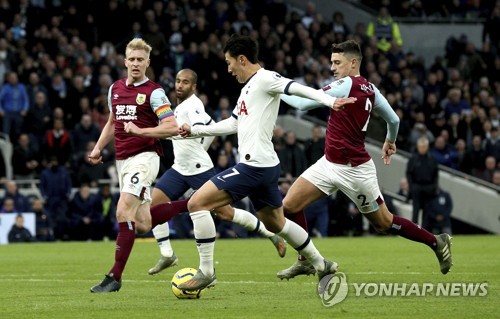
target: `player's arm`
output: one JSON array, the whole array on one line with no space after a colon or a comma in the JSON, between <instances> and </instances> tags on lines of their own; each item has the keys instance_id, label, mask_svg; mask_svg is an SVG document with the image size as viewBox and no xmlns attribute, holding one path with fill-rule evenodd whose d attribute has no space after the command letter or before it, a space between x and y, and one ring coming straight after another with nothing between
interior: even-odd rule
<instances>
[{"instance_id":1,"label":"player's arm","mask_svg":"<svg viewBox=\"0 0 500 319\"><path fill-rule=\"evenodd\" d=\"M115 126L113 121L114 115L111 105L111 93L113 85L111 85L108 91L108 101L109 115L108 120L103 128L99 138L94 148L88 156L88 159L91 164L98 164L102 162L101 150L113 139L114 135L114 130Z\"/></svg>"},{"instance_id":2,"label":"player's arm","mask_svg":"<svg viewBox=\"0 0 500 319\"><path fill-rule=\"evenodd\" d=\"M313 89L295 82L290 83L285 90L285 95L280 95L281 99L293 107L303 110L308 110L320 107L325 105L338 111L348 104L356 102L356 98L349 98L350 87L352 82L352 80L348 77L340 81L336 81L322 89L318 90Z\"/></svg>"},{"instance_id":3,"label":"player's arm","mask_svg":"<svg viewBox=\"0 0 500 319\"><path fill-rule=\"evenodd\" d=\"M157 89L152 92L150 99L151 105L153 110L158 117L161 123L157 126L153 127L138 128L133 122L126 122L124 128L127 133L152 138L164 138L177 135L178 129L177 123L175 119L174 114L171 108L171 105L163 89Z\"/></svg>"},{"instance_id":4,"label":"player's arm","mask_svg":"<svg viewBox=\"0 0 500 319\"><path fill-rule=\"evenodd\" d=\"M184 137L191 136L198 136L196 137L205 136L220 136L234 134L237 132L238 122L234 113L230 117L214 124L209 126L205 125L194 125L192 126L186 123L181 126L179 130L179 134Z\"/></svg>"},{"instance_id":5,"label":"player's arm","mask_svg":"<svg viewBox=\"0 0 500 319\"><path fill-rule=\"evenodd\" d=\"M386 99L379 91L375 86L373 86L375 93L375 105L373 111L376 114L382 117L386 121L387 125L387 130L386 139L383 146L382 151L382 159L384 160L384 164L389 165L391 160L391 156L396 153L396 147L395 143L397 136L399 128L400 119L394 111Z\"/></svg>"}]
</instances>

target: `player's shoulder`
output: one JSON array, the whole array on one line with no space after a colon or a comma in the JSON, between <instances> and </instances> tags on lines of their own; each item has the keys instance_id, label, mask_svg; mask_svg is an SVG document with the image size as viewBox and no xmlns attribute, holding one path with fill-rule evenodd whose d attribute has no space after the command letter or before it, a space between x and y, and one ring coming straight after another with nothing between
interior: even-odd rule
<instances>
[{"instance_id":1,"label":"player's shoulder","mask_svg":"<svg viewBox=\"0 0 500 319\"><path fill-rule=\"evenodd\" d=\"M269 70L262 68L256 74L258 80L264 82L280 80L287 79L276 71Z\"/></svg>"}]
</instances>

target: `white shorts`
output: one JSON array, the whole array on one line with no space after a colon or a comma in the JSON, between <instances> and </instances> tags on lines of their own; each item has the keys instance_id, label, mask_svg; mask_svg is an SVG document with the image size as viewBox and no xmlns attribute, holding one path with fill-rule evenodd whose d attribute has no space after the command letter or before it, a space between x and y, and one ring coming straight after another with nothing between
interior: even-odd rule
<instances>
[{"instance_id":1,"label":"white shorts","mask_svg":"<svg viewBox=\"0 0 500 319\"><path fill-rule=\"evenodd\" d=\"M151 187L158 175L160 164L160 158L156 152L144 152L128 158L124 160L116 160L120 191L132 194L146 201L151 201Z\"/></svg>"},{"instance_id":2,"label":"white shorts","mask_svg":"<svg viewBox=\"0 0 500 319\"><path fill-rule=\"evenodd\" d=\"M329 195L338 190L340 190L351 199L362 213L369 213L377 210L379 206L376 199L384 200L379 188L375 166L372 160L355 167L344 165L331 163L324 156L304 172L301 176L310 182L326 194Z\"/></svg>"}]
</instances>

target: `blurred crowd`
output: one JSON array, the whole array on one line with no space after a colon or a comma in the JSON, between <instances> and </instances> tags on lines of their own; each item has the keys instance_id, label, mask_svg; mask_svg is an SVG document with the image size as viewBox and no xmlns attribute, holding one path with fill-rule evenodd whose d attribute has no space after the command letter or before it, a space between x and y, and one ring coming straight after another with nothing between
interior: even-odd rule
<instances>
[{"instance_id":1,"label":"blurred crowd","mask_svg":"<svg viewBox=\"0 0 500 319\"><path fill-rule=\"evenodd\" d=\"M417 140L423 136L428 137L431 153L439 163L493 183L500 185L500 138L498 133L500 117L500 57L499 38L500 4L492 1L451 2L469 10L478 3L477 15L485 19L482 45L478 48L465 36L451 37L443 46L443 53L426 67L423 58L406 50L393 15L403 16L401 7L421 8L422 14L431 15L442 10L441 1L383 1L377 6L378 16L368 22L357 22L353 31L347 24L341 11L325 17L312 1L307 3L304 11L295 10L285 0L181 0L173 1L151 0L94 0L73 2L56 0L0 0L0 128L13 145L14 153L11 162L16 180L39 179L45 208L55 220L62 219L71 224L70 192L72 188L98 187L98 180L110 179L116 184L113 144L102 152L105 165L93 166L88 163L87 157L108 118L107 94L110 84L127 75L123 62L125 45L133 37L142 37L153 46L148 77L162 85L174 107L176 102L174 87L176 71L189 67L198 73L198 95L217 122L229 117L241 87L227 72L222 47L232 33L247 34L259 42L262 66L319 90L334 80L330 70L330 48L332 43L353 39L361 44L364 56L361 73L382 91L401 119L398 148L411 152L416 151ZM323 154L324 138L321 127L314 128L312 140L298 141L294 133L277 127L273 139L282 163L284 181L290 182ZM215 140L209 151L218 171L238 163L236 139L232 136ZM385 137L385 124L373 117L367 135L380 140ZM328 109L318 109L301 114L323 121L328 119ZM166 151L162 171L172 163L171 152ZM296 112L284 103L279 110L281 114ZM102 203L98 203L99 221L104 221ZM5 163L0 162L0 178L5 179ZM93 217L86 216L85 224L93 224ZM166 150L172 147L168 141L163 141ZM101 226L98 237L105 233Z\"/></svg>"}]
</instances>

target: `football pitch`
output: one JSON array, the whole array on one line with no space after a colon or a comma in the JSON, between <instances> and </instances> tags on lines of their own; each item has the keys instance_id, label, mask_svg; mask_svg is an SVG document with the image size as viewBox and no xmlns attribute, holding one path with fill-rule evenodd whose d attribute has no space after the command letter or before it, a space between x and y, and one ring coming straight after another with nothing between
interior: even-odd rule
<instances>
[{"instance_id":1,"label":"football pitch","mask_svg":"<svg viewBox=\"0 0 500 319\"><path fill-rule=\"evenodd\" d=\"M195 300L177 300L170 290L170 279L179 268L198 266L198 256L194 240L173 240L172 244L179 259L179 266L168 269L156 276L147 275L147 270L155 264L159 256L157 245L153 241L141 240L136 242L123 276L123 286L118 293L91 294L88 288L100 282L113 263L115 242L50 243L14 244L0 247L0 318L52 318L317 318L494 318L499 318L500 292L500 236L487 235L470 236L454 236L452 250L455 265L449 274L441 275L435 254L424 245L391 236L313 239L324 256L339 263L341 272L345 274L348 284L348 298L337 304L326 308L316 293L317 276L304 276L282 281L276 278L276 272L291 265L296 259L296 252L289 246L286 258L279 258L270 241L266 239L249 239L217 240L215 250L217 285ZM387 293L378 288L382 283L407 287ZM474 297L461 286L469 284L476 287L483 284ZM448 283L447 297L437 290L437 286L445 287Z\"/></svg>"}]
</instances>

